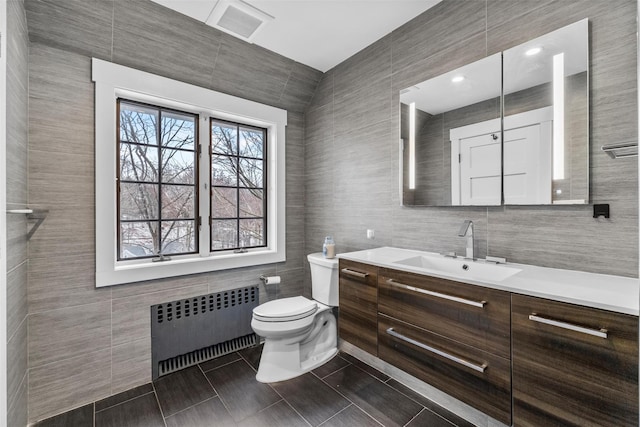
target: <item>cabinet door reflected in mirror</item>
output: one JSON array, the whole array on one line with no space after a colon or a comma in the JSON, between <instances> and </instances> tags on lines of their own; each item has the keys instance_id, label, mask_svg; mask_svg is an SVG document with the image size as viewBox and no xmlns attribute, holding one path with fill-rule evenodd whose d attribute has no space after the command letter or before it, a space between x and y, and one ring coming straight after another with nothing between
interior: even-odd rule
<instances>
[{"instance_id":1,"label":"cabinet door reflected in mirror","mask_svg":"<svg viewBox=\"0 0 640 427\"><path fill-rule=\"evenodd\" d=\"M407 88L400 92L401 130L401 188L403 205L426 206L494 205L507 204L530 205L553 204L588 204L589 182L588 88L588 20L584 19L531 41Z\"/></svg>"},{"instance_id":2,"label":"cabinet door reflected in mirror","mask_svg":"<svg viewBox=\"0 0 640 427\"><path fill-rule=\"evenodd\" d=\"M588 21L585 19L503 52L504 92L504 203L523 205L558 204L588 204L589 188L588 79Z\"/></svg>"}]
</instances>

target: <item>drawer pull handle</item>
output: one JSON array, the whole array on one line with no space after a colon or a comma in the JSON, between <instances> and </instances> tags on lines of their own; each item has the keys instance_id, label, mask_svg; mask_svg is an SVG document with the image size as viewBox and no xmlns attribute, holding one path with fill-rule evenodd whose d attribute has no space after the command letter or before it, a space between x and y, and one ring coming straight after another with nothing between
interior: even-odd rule
<instances>
[{"instance_id":1,"label":"drawer pull handle","mask_svg":"<svg viewBox=\"0 0 640 427\"><path fill-rule=\"evenodd\" d=\"M403 288L408 290L424 294L439 298L464 304L472 306L477 307L483 308L487 301L478 301L470 300L450 295L423 289L397 282L392 279L388 279L386 283L392 286Z\"/></svg>"},{"instance_id":2,"label":"drawer pull handle","mask_svg":"<svg viewBox=\"0 0 640 427\"><path fill-rule=\"evenodd\" d=\"M457 357L442 351L410 338L403 335L393 330L392 326L386 330L387 334L388 334L403 341L407 342L425 350L443 357L478 372L483 373L487 367L487 364L478 365Z\"/></svg>"},{"instance_id":3,"label":"drawer pull handle","mask_svg":"<svg viewBox=\"0 0 640 427\"><path fill-rule=\"evenodd\" d=\"M343 268L341 271L346 274L349 275L361 278L365 278L369 276L369 273L364 273L346 268Z\"/></svg>"},{"instance_id":4,"label":"drawer pull handle","mask_svg":"<svg viewBox=\"0 0 640 427\"><path fill-rule=\"evenodd\" d=\"M564 322L538 316L536 313L532 313L529 317L529 320L553 326L586 334L602 338L607 339L608 335L607 329L593 329L587 328L569 323Z\"/></svg>"}]
</instances>

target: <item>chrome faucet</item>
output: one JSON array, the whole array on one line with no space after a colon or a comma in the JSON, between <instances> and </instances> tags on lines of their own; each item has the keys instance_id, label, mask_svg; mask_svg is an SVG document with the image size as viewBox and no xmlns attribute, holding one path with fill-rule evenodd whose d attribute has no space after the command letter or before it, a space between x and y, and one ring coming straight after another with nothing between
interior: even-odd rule
<instances>
[{"instance_id":1,"label":"chrome faucet","mask_svg":"<svg viewBox=\"0 0 640 427\"><path fill-rule=\"evenodd\" d=\"M466 253L465 258L472 260L474 259L474 236L473 231L474 229L472 220L465 220L458 234L459 237L467 237L466 246Z\"/></svg>"}]
</instances>

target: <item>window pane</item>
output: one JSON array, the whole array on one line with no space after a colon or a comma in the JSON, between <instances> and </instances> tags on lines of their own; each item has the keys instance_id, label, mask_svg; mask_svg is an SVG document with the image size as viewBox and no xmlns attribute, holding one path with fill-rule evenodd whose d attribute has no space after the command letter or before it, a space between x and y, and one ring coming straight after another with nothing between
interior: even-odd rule
<instances>
[{"instance_id":1,"label":"window pane","mask_svg":"<svg viewBox=\"0 0 640 427\"><path fill-rule=\"evenodd\" d=\"M156 252L154 249L154 242L157 241L157 231L158 223L154 221L150 222L121 223L121 228L120 232L121 236L120 255L121 259L151 256Z\"/></svg>"},{"instance_id":2,"label":"window pane","mask_svg":"<svg viewBox=\"0 0 640 427\"><path fill-rule=\"evenodd\" d=\"M163 112L162 116L161 129L160 127L162 146L192 150L194 149L195 135L195 120L194 116L170 112Z\"/></svg>"},{"instance_id":3,"label":"window pane","mask_svg":"<svg viewBox=\"0 0 640 427\"><path fill-rule=\"evenodd\" d=\"M259 246L264 245L264 221L261 219L253 219L249 220L240 220L240 247L248 247Z\"/></svg>"},{"instance_id":4,"label":"window pane","mask_svg":"<svg viewBox=\"0 0 640 427\"><path fill-rule=\"evenodd\" d=\"M240 128L240 142L239 146L240 152L240 156L251 157L261 159L263 158L264 136L264 132L260 130L245 128Z\"/></svg>"},{"instance_id":5,"label":"window pane","mask_svg":"<svg viewBox=\"0 0 640 427\"><path fill-rule=\"evenodd\" d=\"M120 180L151 182L157 181L158 177L158 152L157 147L153 147L126 143L120 143Z\"/></svg>"},{"instance_id":6,"label":"window pane","mask_svg":"<svg viewBox=\"0 0 640 427\"><path fill-rule=\"evenodd\" d=\"M123 142L130 142L153 145L157 145L157 136L158 110L143 106L121 102L120 105L120 140Z\"/></svg>"},{"instance_id":7,"label":"window pane","mask_svg":"<svg viewBox=\"0 0 640 427\"><path fill-rule=\"evenodd\" d=\"M212 152L219 154L237 155L238 152L237 147L237 131L236 126L220 122L211 122L211 138Z\"/></svg>"},{"instance_id":8,"label":"window pane","mask_svg":"<svg viewBox=\"0 0 640 427\"><path fill-rule=\"evenodd\" d=\"M224 218L237 217L237 192L236 188L226 188L214 187L212 190L212 218Z\"/></svg>"},{"instance_id":9,"label":"window pane","mask_svg":"<svg viewBox=\"0 0 640 427\"><path fill-rule=\"evenodd\" d=\"M230 186L237 186L237 159L225 156L214 155L212 158L212 180L211 185Z\"/></svg>"},{"instance_id":10,"label":"window pane","mask_svg":"<svg viewBox=\"0 0 640 427\"><path fill-rule=\"evenodd\" d=\"M187 253L196 251L196 225L195 221L162 221L162 232L161 253L164 254L172 254Z\"/></svg>"},{"instance_id":11,"label":"window pane","mask_svg":"<svg viewBox=\"0 0 640 427\"><path fill-rule=\"evenodd\" d=\"M211 239L211 250L230 249L234 249L238 247L237 242L237 220L212 220Z\"/></svg>"},{"instance_id":12,"label":"window pane","mask_svg":"<svg viewBox=\"0 0 640 427\"><path fill-rule=\"evenodd\" d=\"M170 183L193 184L195 181L195 152L167 149L162 149L162 161L163 165L162 172L162 181L166 183Z\"/></svg>"},{"instance_id":13,"label":"window pane","mask_svg":"<svg viewBox=\"0 0 640 427\"><path fill-rule=\"evenodd\" d=\"M135 220L158 219L158 186L154 184L124 183L120 183L120 220Z\"/></svg>"},{"instance_id":14,"label":"window pane","mask_svg":"<svg viewBox=\"0 0 640 427\"><path fill-rule=\"evenodd\" d=\"M240 185L247 187L254 187L263 188L263 160L240 159L239 162L240 167L240 171L239 178L241 182Z\"/></svg>"},{"instance_id":15,"label":"window pane","mask_svg":"<svg viewBox=\"0 0 640 427\"><path fill-rule=\"evenodd\" d=\"M195 187L190 186L162 185L162 218L165 219L191 218L195 218Z\"/></svg>"},{"instance_id":16,"label":"window pane","mask_svg":"<svg viewBox=\"0 0 640 427\"><path fill-rule=\"evenodd\" d=\"M239 189L240 205L240 217L263 217L263 190L257 190Z\"/></svg>"}]
</instances>

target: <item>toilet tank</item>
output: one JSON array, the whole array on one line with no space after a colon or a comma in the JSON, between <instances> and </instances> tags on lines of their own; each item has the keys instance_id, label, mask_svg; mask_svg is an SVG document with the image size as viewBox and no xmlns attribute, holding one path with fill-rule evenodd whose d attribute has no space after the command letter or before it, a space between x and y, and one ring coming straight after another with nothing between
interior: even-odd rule
<instances>
[{"instance_id":1,"label":"toilet tank","mask_svg":"<svg viewBox=\"0 0 640 427\"><path fill-rule=\"evenodd\" d=\"M312 299L329 306L338 306L339 281L338 268L338 258L328 259L324 258L322 253L312 253L307 256L310 265L312 284Z\"/></svg>"}]
</instances>

